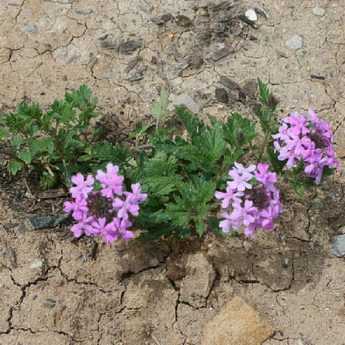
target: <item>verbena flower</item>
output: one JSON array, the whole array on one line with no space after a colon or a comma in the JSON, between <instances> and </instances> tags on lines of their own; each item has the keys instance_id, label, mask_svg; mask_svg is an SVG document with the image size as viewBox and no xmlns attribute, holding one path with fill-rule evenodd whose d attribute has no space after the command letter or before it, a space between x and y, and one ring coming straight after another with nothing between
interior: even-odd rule
<instances>
[{"instance_id":1,"label":"verbena flower","mask_svg":"<svg viewBox=\"0 0 345 345\"><path fill-rule=\"evenodd\" d=\"M248 237L252 236L258 229L269 231L273 230L275 221L279 216L281 211L280 194L278 188L276 187L277 175L269 170L268 164L260 163L256 166L251 164L247 169L240 164L235 163L235 166L228 172L232 180L227 182L227 187L225 192L216 191L215 196L221 202L220 227L225 234L233 230L243 230L245 235Z\"/></svg>"},{"instance_id":2,"label":"verbena flower","mask_svg":"<svg viewBox=\"0 0 345 345\"><path fill-rule=\"evenodd\" d=\"M71 230L74 236L78 238L83 235L90 236L99 236L107 243L111 243L116 240L121 239L128 240L134 238L134 233L130 230L132 226L131 218L139 215L140 207L139 205L146 200L147 194L141 192L141 187L139 183L131 185L131 192L125 191L124 181L124 177L118 174L119 168L109 163L106 168L106 171L98 170L95 178L92 176L85 177L79 173L72 177L73 186L69 189L73 200L64 202L64 212L71 214L76 223L72 226ZM96 188L95 180L100 183L101 188Z\"/></svg>"},{"instance_id":3,"label":"verbena flower","mask_svg":"<svg viewBox=\"0 0 345 345\"><path fill-rule=\"evenodd\" d=\"M286 169L292 169L302 165L305 175L313 179L317 185L319 184L326 168L333 169L337 168L339 164L337 160L333 146L333 134L329 123L319 118L314 111L310 110L307 114L303 114L293 113L286 117L281 121L281 125L277 134L273 136L274 140L274 146L275 150L278 154L278 159L282 161L286 161Z\"/></svg>"},{"instance_id":4,"label":"verbena flower","mask_svg":"<svg viewBox=\"0 0 345 345\"><path fill-rule=\"evenodd\" d=\"M119 169L118 167L113 165L109 162L106 167L106 171L105 172L100 170L97 172L96 179L100 182L102 187L101 194L106 197L111 198L115 196L116 195L122 195L124 178L123 176L118 175Z\"/></svg>"}]
</instances>

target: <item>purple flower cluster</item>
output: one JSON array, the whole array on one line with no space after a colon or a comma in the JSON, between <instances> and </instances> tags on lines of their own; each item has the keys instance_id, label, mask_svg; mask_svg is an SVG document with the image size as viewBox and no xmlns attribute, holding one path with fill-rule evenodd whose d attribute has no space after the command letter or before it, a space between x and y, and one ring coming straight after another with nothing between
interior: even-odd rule
<instances>
[{"instance_id":1,"label":"purple flower cluster","mask_svg":"<svg viewBox=\"0 0 345 345\"><path fill-rule=\"evenodd\" d=\"M303 162L304 173L309 177L315 180L315 184L319 184L323 176L324 168L338 168L338 163L333 146L333 134L330 125L325 121L318 118L317 114L310 109L307 114L301 114L293 113L283 119L279 129L279 133L273 136L275 150L279 154L278 159L282 161L286 161L286 169L293 169Z\"/></svg>"},{"instance_id":2,"label":"purple flower cluster","mask_svg":"<svg viewBox=\"0 0 345 345\"><path fill-rule=\"evenodd\" d=\"M86 177L79 173L72 177L73 186L69 189L73 200L64 202L64 208L65 212L70 213L77 223L72 226L71 230L77 239L84 234L88 236L101 236L106 243L111 243L116 240L121 239L128 240L134 238L134 233L129 230L132 225L131 218L139 215L140 205L147 197L147 194L141 192L141 187L139 183L131 185L131 192L124 191L124 177L118 174L120 169L110 163L106 167L106 171L99 170L94 178L90 175ZM100 184L100 189L96 187L96 181Z\"/></svg>"},{"instance_id":3,"label":"purple flower cluster","mask_svg":"<svg viewBox=\"0 0 345 345\"><path fill-rule=\"evenodd\" d=\"M275 221L281 212L280 195L279 191L276 186L277 174L270 172L268 164L262 163L245 167L241 164L235 162L235 167L228 172L231 180L227 182L227 187L225 192L216 191L215 198L221 201L221 207L222 211L220 215L222 219L220 223L220 227L225 234L232 230L244 230L244 234L248 237L252 236L259 228L268 231L273 230Z\"/></svg>"}]
</instances>

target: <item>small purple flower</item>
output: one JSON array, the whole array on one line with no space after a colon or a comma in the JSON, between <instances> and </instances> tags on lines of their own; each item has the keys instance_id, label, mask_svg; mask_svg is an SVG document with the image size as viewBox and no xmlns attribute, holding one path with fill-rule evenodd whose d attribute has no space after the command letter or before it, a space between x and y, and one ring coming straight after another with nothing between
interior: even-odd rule
<instances>
[{"instance_id":1,"label":"small purple flower","mask_svg":"<svg viewBox=\"0 0 345 345\"><path fill-rule=\"evenodd\" d=\"M140 184L138 183L131 185L132 192L125 192L124 194L129 197L132 203L140 203L146 200L147 196L147 193L142 193Z\"/></svg>"},{"instance_id":2,"label":"small purple flower","mask_svg":"<svg viewBox=\"0 0 345 345\"><path fill-rule=\"evenodd\" d=\"M135 237L133 232L128 230L132 225L132 223L127 219L118 219L116 220L115 220L114 224L120 237L127 241Z\"/></svg>"},{"instance_id":3,"label":"small purple flower","mask_svg":"<svg viewBox=\"0 0 345 345\"><path fill-rule=\"evenodd\" d=\"M93 228L91 224L92 223L94 218L92 217L88 217L78 221L78 223L73 225L71 229L72 232L75 237L78 238L82 236L84 234L88 236L92 236L94 233Z\"/></svg>"},{"instance_id":4,"label":"small purple flower","mask_svg":"<svg viewBox=\"0 0 345 345\"><path fill-rule=\"evenodd\" d=\"M97 172L96 178L101 184L102 188L101 192L103 196L110 198L114 197L116 195L122 195L124 178L123 176L118 175L119 170L118 166L116 166L110 163L108 163L106 167L106 172L99 170Z\"/></svg>"},{"instance_id":5,"label":"small purple flower","mask_svg":"<svg viewBox=\"0 0 345 345\"><path fill-rule=\"evenodd\" d=\"M231 188L229 181L227 185L226 191L225 193L223 192L217 191L215 194L216 199L218 200L222 200L221 205L221 206L223 209L227 209L232 202L240 201L239 200L239 198L244 194L241 192L235 191L235 190Z\"/></svg>"},{"instance_id":6,"label":"small purple flower","mask_svg":"<svg viewBox=\"0 0 345 345\"><path fill-rule=\"evenodd\" d=\"M74 202L66 201L64 204L64 211L71 214L75 220L79 221L85 218L87 214L88 211L86 199L78 197L79 198L76 198Z\"/></svg>"},{"instance_id":7,"label":"small purple flower","mask_svg":"<svg viewBox=\"0 0 345 345\"><path fill-rule=\"evenodd\" d=\"M257 166L257 170L255 174L255 176L256 180L267 186L274 186L275 183L277 183L277 175L274 173L269 171L269 165L265 163L259 163Z\"/></svg>"},{"instance_id":8,"label":"small purple flower","mask_svg":"<svg viewBox=\"0 0 345 345\"><path fill-rule=\"evenodd\" d=\"M301 114L293 113L286 117L281 121L281 125L277 134L273 136L274 140L274 148L278 155L278 159L286 162L286 169L290 170L295 168L302 163L304 168L304 173L315 181L316 184L320 184L325 168L336 169L340 165L336 158L333 146L333 134L330 125L325 121L318 118L317 114L310 109L307 114Z\"/></svg>"},{"instance_id":9,"label":"small purple flower","mask_svg":"<svg viewBox=\"0 0 345 345\"><path fill-rule=\"evenodd\" d=\"M275 173L269 171L269 165L260 162L257 166L251 165L248 169L239 164L235 164L235 167L230 170L229 175L234 181L228 182L226 192L216 191L215 198L221 201L221 207L222 211L220 215L221 220L219 225L224 233L234 230L239 230L243 229L245 236L250 237L259 229L268 231L273 230L274 223L279 216L281 211L280 196L279 191L276 186L277 176ZM243 181L249 185L243 185Z\"/></svg>"},{"instance_id":10,"label":"small purple flower","mask_svg":"<svg viewBox=\"0 0 345 345\"><path fill-rule=\"evenodd\" d=\"M121 198L116 198L113 203L113 207L117 210L119 218L128 219L129 215L137 216L139 212L139 205L135 203L132 203L131 200L130 196L127 196L125 200L119 199Z\"/></svg>"},{"instance_id":11,"label":"small purple flower","mask_svg":"<svg viewBox=\"0 0 345 345\"><path fill-rule=\"evenodd\" d=\"M73 176L71 180L74 185L74 186L70 188L70 192L73 198L86 198L89 192L93 190L94 178L90 175L85 178L84 180L84 176L80 173L76 174L78 175Z\"/></svg>"},{"instance_id":12,"label":"small purple flower","mask_svg":"<svg viewBox=\"0 0 345 345\"><path fill-rule=\"evenodd\" d=\"M132 188L132 192L124 192L124 194L126 198L124 200L120 198L115 198L113 203L113 207L118 211L118 216L121 218L128 219L129 215L130 214L134 216L138 216L139 212L139 203L141 203L146 200L147 196L147 194L145 193L141 193L141 188L140 184L136 183L138 184L134 184L130 187Z\"/></svg>"},{"instance_id":13,"label":"small purple flower","mask_svg":"<svg viewBox=\"0 0 345 345\"><path fill-rule=\"evenodd\" d=\"M234 168L229 171L229 176L233 179L230 183L230 187L236 189L240 192L242 192L246 190L247 189L251 189L251 185L249 181L254 178L253 172L254 172L256 168L254 165L250 165L247 169L242 164L238 163L235 163L235 168Z\"/></svg>"}]
</instances>

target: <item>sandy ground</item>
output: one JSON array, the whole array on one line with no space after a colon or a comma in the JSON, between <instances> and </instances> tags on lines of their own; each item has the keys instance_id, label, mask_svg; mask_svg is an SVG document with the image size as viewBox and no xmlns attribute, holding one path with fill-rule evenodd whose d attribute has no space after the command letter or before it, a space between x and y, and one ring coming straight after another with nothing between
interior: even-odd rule
<instances>
[{"instance_id":1,"label":"sandy ground","mask_svg":"<svg viewBox=\"0 0 345 345\"><path fill-rule=\"evenodd\" d=\"M339 173L318 195L302 202L292 198L286 198L286 210L276 233L259 236L256 240L244 241L237 239L220 240L210 237L202 243L186 244L167 243L119 245L111 248L85 240L73 241L66 232L44 231L31 231L25 226L23 210L9 209L10 197L5 191L0 194L0 309L0 345L76 344L87 345L165 345L200 344L203 327L233 296L240 296L261 313L272 325L276 332L263 345L345 345L345 339L345 269L344 260L330 257L329 244L334 234L344 232L341 226L345 224L344 177ZM331 121L336 133L336 146L340 157L345 156L345 132L343 123L345 114L345 2L341 0L275 0L227 2L196 0L0 0L0 110L11 109L24 98L34 100L46 105L69 89L88 83L99 100L100 109L114 126L129 125L148 114L148 104L157 97L159 88L163 86L170 90L172 104L182 100L202 114L209 113L224 117L232 108L249 112L236 85L220 83L226 77L250 91L251 82L258 77L269 82L284 111L314 109ZM250 6L261 9L256 28L247 25L237 18ZM216 96L216 89L226 89L227 98Z\"/></svg>"}]
</instances>

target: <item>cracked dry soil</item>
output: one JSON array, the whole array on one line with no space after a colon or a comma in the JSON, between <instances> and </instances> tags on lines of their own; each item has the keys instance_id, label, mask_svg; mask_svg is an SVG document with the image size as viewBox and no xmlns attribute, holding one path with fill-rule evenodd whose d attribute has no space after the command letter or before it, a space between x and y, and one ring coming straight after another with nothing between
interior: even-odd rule
<instances>
[{"instance_id":1,"label":"cracked dry soil","mask_svg":"<svg viewBox=\"0 0 345 345\"><path fill-rule=\"evenodd\" d=\"M69 345L73 344L90 345L165 345L200 344L203 327L233 296L240 296L267 318L276 332L263 345L345 345L345 307L344 303L345 275L344 259L330 257L329 242L335 234L342 233L345 222L344 175L340 173L321 191L302 200L284 194L285 211L276 233L259 235L255 240L231 239L221 240L210 236L201 242L116 245L111 248L87 240L73 241L66 230L28 231L24 221L27 208L13 208L13 194L2 184L0 196L0 345ZM269 0L235 1L173 0L0 0L0 110L8 110L24 99L31 99L46 105L69 89L77 87L82 83L90 85L99 100L100 111L106 114L111 134L120 129L124 133L134 122L148 115L148 106L157 96L162 85L170 90L172 102L182 98L203 114L209 113L222 117L234 108L250 115L249 102L253 93L253 79L258 77L269 82L284 111L307 109L310 105L331 122L335 130L337 152L340 158L345 158L344 116L345 112L345 3L341 0ZM261 9L258 21L253 27L239 18L249 6ZM302 37L302 46L296 50L288 48L286 42L295 35ZM25 206L28 197L23 193L15 197Z\"/></svg>"}]
</instances>

